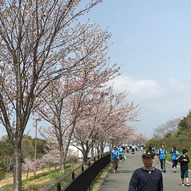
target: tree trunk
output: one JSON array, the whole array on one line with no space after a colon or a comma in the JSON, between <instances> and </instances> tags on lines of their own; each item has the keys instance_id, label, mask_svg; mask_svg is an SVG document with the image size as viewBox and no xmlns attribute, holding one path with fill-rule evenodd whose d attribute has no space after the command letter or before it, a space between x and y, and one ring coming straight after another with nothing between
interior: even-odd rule
<instances>
[{"instance_id":1,"label":"tree trunk","mask_svg":"<svg viewBox=\"0 0 191 191\"><path fill-rule=\"evenodd\" d=\"M104 154L104 144L103 142L100 146L101 154Z\"/></svg>"},{"instance_id":2,"label":"tree trunk","mask_svg":"<svg viewBox=\"0 0 191 191\"><path fill-rule=\"evenodd\" d=\"M64 157L65 159L63 146L60 146L60 151L61 157L60 161L61 159L60 163L61 167L60 166L60 171L63 172L65 171L65 161Z\"/></svg>"},{"instance_id":3,"label":"tree trunk","mask_svg":"<svg viewBox=\"0 0 191 191\"><path fill-rule=\"evenodd\" d=\"M88 158L87 154L83 154L83 162L85 162L89 159Z\"/></svg>"},{"instance_id":4,"label":"tree trunk","mask_svg":"<svg viewBox=\"0 0 191 191\"><path fill-rule=\"evenodd\" d=\"M22 191L22 182L21 161L21 142L20 140L18 141L13 143L13 169L14 167L13 174L14 179L13 186L13 190L16 191Z\"/></svg>"},{"instance_id":5,"label":"tree trunk","mask_svg":"<svg viewBox=\"0 0 191 191\"><path fill-rule=\"evenodd\" d=\"M83 154L83 162L86 162L88 159L89 148L88 148L82 152Z\"/></svg>"},{"instance_id":6,"label":"tree trunk","mask_svg":"<svg viewBox=\"0 0 191 191\"><path fill-rule=\"evenodd\" d=\"M91 157L94 157L94 147L92 147L91 150Z\"/></svg>"},{"instance_id":7,"label":"tree trunk","mask_svg":"<svg viewBox=\"0 0 191 191\"><path fill-rule=\"evenodd\" d=\"M29 170L29 168L27 168L26 173L26 178L28 178Z\"/></svg>"}]
</instances>

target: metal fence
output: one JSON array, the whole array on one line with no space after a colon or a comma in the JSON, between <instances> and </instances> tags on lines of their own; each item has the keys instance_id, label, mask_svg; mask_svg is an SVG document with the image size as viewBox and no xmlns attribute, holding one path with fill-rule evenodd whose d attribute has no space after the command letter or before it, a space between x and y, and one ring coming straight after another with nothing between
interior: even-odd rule
<instances>
[{"instance_id":1,"label":"metal fence","mask_svg":"<svg viewBox=\"0 0 191 191\"><path fill-rule=\"evenodd\" d=\"M106 154L102 155L99 155L95 157L90 159L65 175L65 176L61 178L57 181L44 190L45 191L87 191L90 187L93 181L96 177L110 162L110 154ZM72 179L70 183L64 187L65 186L62 186L65 179L66 179L71 176L73 178ZM88 167L85 169L86 165ZM80 174L79 172L80 169Z\"/></svg>"}]
</instances>

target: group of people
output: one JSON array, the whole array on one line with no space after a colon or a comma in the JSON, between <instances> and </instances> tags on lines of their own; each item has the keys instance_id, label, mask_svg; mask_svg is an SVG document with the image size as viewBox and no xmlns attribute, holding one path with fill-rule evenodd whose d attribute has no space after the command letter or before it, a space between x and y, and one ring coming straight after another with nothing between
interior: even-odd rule
<instances>
[{"instance_id":1,"label":"group of people","mask_svg":"<svg viewBox=\"0 0 191 191\"><path fill-rule=\"evenodd\" d=\"M164 144L161 144L161 147L156 154L152 147L149 146L149 149L142 152L142 160L144 167L136 169L133 174L130 181L129 186L129 191L135 191L139 190L146 191L152 190L153 191L163 191L163 182L162 173L166 173L166 160L167 152L165 148L164 149ZM183 186L191 186L189 185L188 172L188 164L189 162L188 151L187 149L183 149L182 154L183 155L179 156L179 152L176 149L174 146L170 152L172 159L172 167L175 174L176 170L176 168L179 161L180 165L182 185ZM111 161L113 169L113 172L117 172L118 164L118 160L121 160L121 153L119 153L121 149L121 145L118 150L116 146L115 145L111 153ZM155 159L155 154L157 155L157 160L159 160L160 162L161 171L152 165ZM186 185L184 181L184 180L186 180Z\"/></svg>"},{"instance_id":2,"label":"group of people","mask_svg":"<svg viewBox=\"0 0 191 191\"><path fill-rule=\"evenodd\" d=\"M189 162L188 151L187 149L183 149L182 154L183 155L179 156L179 152L177 150L175 146L174 146L170 152L172 161L172 167L175 174L178 162L180 163L181 177L182 182L182 186L185 186L184 179L186 180L186 186L191 186L189 185L188 174L188 164ZM159 149L157 154L157 158L160 162L161 168L161 172L166 172L166 158L167 152L165 148L164 149L164 144L161 144L161 148Z\"/></svg>"}]
</instances>

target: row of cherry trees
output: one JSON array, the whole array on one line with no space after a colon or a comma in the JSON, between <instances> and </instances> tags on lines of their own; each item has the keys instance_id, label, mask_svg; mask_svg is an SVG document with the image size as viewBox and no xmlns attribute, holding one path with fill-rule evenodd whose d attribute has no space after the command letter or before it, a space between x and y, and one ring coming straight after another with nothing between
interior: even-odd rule
<instances>
[{"instance_id":1,"label":"row of cherry trees","mask_svg":"<svg viewBox=\"0 0 191 191\"><path fill-rule=\"evenodd\" d=\"M57 81L58 84L52 83L47 90L48 90L42 98L36 110L38 115L51 124L50 127L40 127L41 133L45 138L54 142L58 142L60 150L60 157L55 157L60 159L61 170L64 171L64 168L68 154L69 145L76 146L83 154L83 160L86 161L89 153L92 148L97 148L98 152L104 153L103 152L105 145L109 143L110 145L117 144L121 144L126 142L146 141L145 137L141 135L136 135L132 136L133 132L135 135L135 129L128 125L127 124L128 121L135 121L137 117L137 106L127 103L127 96L123 93L114 94L112 88L107 86L104 88L106 80L101 80L100 85L98 79L91 85L87 86L88 81L91 77L86 79L85 87L83 83L79 89L79 81L70 80L72 83L67 93L63 92L66 88L64 88L66 82ZM103 79L103 77L106 73L115 76L118 70L110 70L110 72L106 72L109 68L102 69L102 74L97 75ZM52 155L50 154L44 157L55 162L54 158L56 154ZM34 162L30 159L26 159L30 162L32 168ZM40 163L44 164L43 156ZM97 70L95 74L99 74ZM95 90L93 86L96 85Z\"/></svg>"},{"instance_id":2,"label":"row of cherry trees","mask_svg":"<svg viewBox=\"0 0 191 191\"><path fill-rule=\"evenodd\" d=\"M119 140L124 140L124 135L126 138L133 132L133 128L129 127L126 122L136 120L137 116L137 107L133 103L127 104L126 95L122 93L115 94L112 89L112 87L107 87L105 83L117 76L119 68L115 69L115 66L111 67L105 67L105 63L101 63L100 65L94 68L88 68L86 67L82 73L78 73L71 75L68 72L67 79L63 80L62 78L55 82L51 83L43 95L36 110L37 114L42 118L51 124L49 128L41 128L41 132L44 137L57 141L59 145L61 157L61 170L64 171L64 167L68 151L69 146L71 143L83 152L83 160L86 161L89 153L92 148L99 144L104 149L104 143L108 143L112 144L117 142Z\"/></svg>"},{"instance_id":3,"label":"row of cherry trees","mask_svg":"<svg viewBox=\"0 0 191 191\"><path fill-rule=\"evenodd\" d=\"M114 94L112 88L103 87L106 83L118 75L119 68L108 66L108 60L106 56L107 50L107 40L111 37L108 33L100 28L95 24L87 23L82 25L78 19L92 8L103 0L86 0L86 2L79 0L1 0L0 3L0 71L0 118L1 124L5 127L9 139L13 147L13 157L14 179L13 190L18 191L22 190L21 172L21 144L24 132L29 119L32 113L39 115L52 125L48 128L42 130L45 135L47 133L58 141L61 155L61 164L64 164L71 141L81 148L83 153L87 153L91 147L99 141L104 142L107 138L112 137L108 141L114 140L115 134L113 134L116 128L127 128L126 121L131 120L135 120L137 115L136 106L126 103L124 94Z\"/></svg>"}]
</instances>

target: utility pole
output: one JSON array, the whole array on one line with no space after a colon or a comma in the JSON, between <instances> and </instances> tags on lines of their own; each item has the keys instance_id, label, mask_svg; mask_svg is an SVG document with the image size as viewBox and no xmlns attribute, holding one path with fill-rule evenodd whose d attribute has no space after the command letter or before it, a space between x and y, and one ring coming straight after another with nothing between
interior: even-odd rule
<instances>
[{"instance_id":1,"label":"utility pole","mask_svg":"<svg viewBox=\"0 0 191 191\"><path fill-rule=\"evenodd\" d=\"M35 154L34 152L35 156L35 162L34 175L36 175L36 169L37 163L36 165L37 157L37 121L41 121L41 119L40 118L36 118L35 121Z\"/></svg>"}]
</instances>

